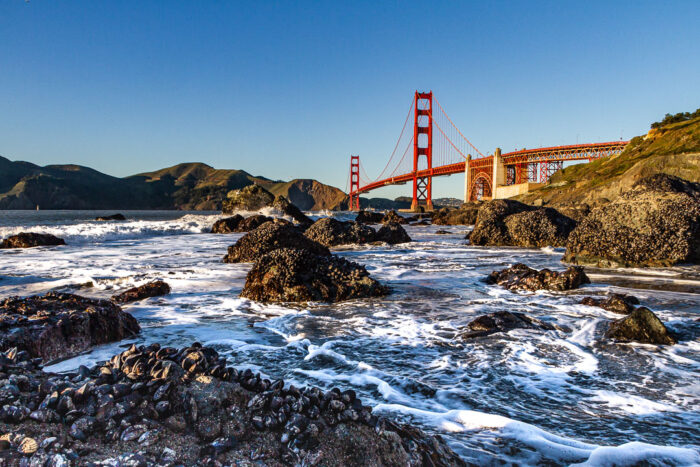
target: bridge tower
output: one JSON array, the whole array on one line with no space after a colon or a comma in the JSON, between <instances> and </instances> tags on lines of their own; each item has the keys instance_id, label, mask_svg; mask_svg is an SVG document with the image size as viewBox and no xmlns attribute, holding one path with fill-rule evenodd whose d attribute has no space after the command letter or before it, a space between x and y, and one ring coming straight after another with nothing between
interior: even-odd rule
<instances>
[{"instance_id":1,"label":"bridge tower","mask_svg":"<svg viewBox=\"0 0 700 467\"><path fill-rule=\"evenodd\" d=\"M432 163L433 119L432 107L433 95L432 91L427 93L421 93L416 90L415 97L414 122L414 135L413 186L413 196L411 210L415 212L419 212L422 204L424 204L426 210L430 211L433 209L432 200ZM419 169L419 161L422 156L426 159L429 175L422 177L417 177L417 173ZM425 134L425 138L420 136Z\"/></svg>"},{"instance_id":2,"label":"bridge tower","mask_svg":"<svg viewBox=\"0 0 700 467\"><path fill-rule=\"evenodd\" d=\"M355 210L359 211L360 207L359 199L360 175L359 176L360 169L359 160L359 156L351 155L350 174L350 191L349 210Z\"/></svg>"}]
</instances>

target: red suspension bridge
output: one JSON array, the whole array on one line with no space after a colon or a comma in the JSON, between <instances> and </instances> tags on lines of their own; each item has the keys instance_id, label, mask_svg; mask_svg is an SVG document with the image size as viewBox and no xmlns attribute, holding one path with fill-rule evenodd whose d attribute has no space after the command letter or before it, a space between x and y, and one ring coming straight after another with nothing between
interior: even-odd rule
<instances>
[{"instance_id":1,"label":"red suspension bridge","mask_svg":"<svg viewBox=\"0 0 700 467\"><path fill-rule=\"evenodd\" d=\"M448 116L432 92L424 93L416 91L400 135L385 167L377 177L372 179L367 175L358 156L351 156L349 187L350 209L359 210L359 196L372 190L390 185L399 185L412 182L412 211L432 210L432 178L460 173L465 173L465 202L480 199L505 198L529 191L547 182L552 174L563 167L564 161L590 161L621 152L627 142L621 141L528 149L502 154L499 148L491 155L484 155L465 137ZM413 130L408 127L412 115Z\"/></svg>"}]
</instances>

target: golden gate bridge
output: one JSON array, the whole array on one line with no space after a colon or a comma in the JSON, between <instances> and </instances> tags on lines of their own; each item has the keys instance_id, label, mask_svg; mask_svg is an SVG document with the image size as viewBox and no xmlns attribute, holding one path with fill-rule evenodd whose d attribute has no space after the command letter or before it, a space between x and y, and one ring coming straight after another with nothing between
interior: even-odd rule
<instances>
[{"instance_id":1,"label":"golden gate bridge","mask_svg":"<svg viewBox=\"0 0 700 467\"><path fill-rule=\"evenodd\" d=\"M350 210L359 210L359 196L372 190L391 185L399 185L413 182L411 211L432 210L432 181L434 177L465 173L464 201L505 198L524 193L547 183L552 174L563 167L565 161L590 161L622 152L628 141L620 141L526 149L502 154L500 148L490 155L484 155L461 132L446 113L432 92L425 93L416 91L397 142L382 172L373 179L367 175L357 155L351 155L349 185ZM413 127L411 132L409 124L412 120Z\"/></svg>"}]
</instances>

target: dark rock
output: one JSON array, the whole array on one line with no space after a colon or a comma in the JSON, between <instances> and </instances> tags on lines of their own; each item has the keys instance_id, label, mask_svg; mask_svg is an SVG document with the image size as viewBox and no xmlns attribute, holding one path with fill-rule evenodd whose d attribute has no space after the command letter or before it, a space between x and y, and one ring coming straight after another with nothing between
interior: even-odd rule
<instances>
[{"instance_id":1,"label":"dark rock","mask_svg":"<svg viewBox=\"0 0 700 467\"><path fill-rule=\"evenodd\" d=\"M550 208L542 208L531 211L527 211L511 215L505 219L505 223L512 245L527 247L561 246L565 246L568 236L575 227L577 223L572 219L563 215L554 209Z\"/></svg>"},{"instance_id":2,"label":"dark rock","mask_svg":"<svg viewBox=\"0 0 700 467\"><path fill-rule=\"evenodd\" d=\"M412 240L405 230L400 224L394 223L389 223L381 227L377 232L374 238L375 241L380 241L392 244L407 243L412 241Z\"/></svg>"},{"instance_id":3,"label":"dark rock","mask_svg":"<svg viewBox=\"0 0 700 467\"><path fill-rule=\"evenodd\" d=\"M486 279L487 283L495 283L511 290L543 290L561 291L578 288L581 285L590 283L590 281L581 267L572 266L561 272L556 272L546 269L538 271L527 266L521 263L517 263L511 267L500 271L493 271Z\"/></svg>"},{"instance_id":4,"label":"dark rock","mask_svg":"<svg viewBox=\"0 0 700 467\"><path fill-rule=\"evenodd\" d=\"M462 333L458 334L457 338L466 339L485 336L498 332L507 332L513 329L526 328L545 330L569 330L542 321L522 313L505 311L499 311L477 317L467 325L468 330Z\"/></svg>"},{"instance_id":5,"label":"dark rock","mask_svg":"<svg viewBox=\"0 0 700 467\"><path fill-rule=\"evenodd\" d=\"M212 233L225 234L236 232L237 227L244 218L241 215L237 214L227 218L221 219L215 222L212 228Z\"/></svg>"},{"instance_id":6,"label":"dark rock","mask_svg":"<svg viewBox=\"0 0 700 467\"><path fill-rule=\"evenodd\" d=\"M13 297L0 301L0 350L16 347L32 356L47 360L74 355L96 345L117 341L137 334L140 330L138 323L130 314L122 311L120 307L110 301L92 299L69 294L51 292L45 295L25 298Z\"/></svg>"},{"instance_id":7,"label":"dark rock","mask_svg":"<svg viewBox=\"0 0 700 467\"><path fill-rule=\"evenodd\" d=\"M440 229L442 230L438 230L434 233L437 235L447 235L452 233L452 232L445 230Z\"/></svg>"},{"instance_id":8,"label":"dark rock","mask_svg":"<svg viewBox=\"0 0 700 467\"><path fill-rule=\"evenodd\" d=\"M331 255L326 247L306 237L299 229L284 221L277 220L262 225L242 237L233 245L228 248L228 254L224 256L223 263L254 262L267 253L280 248L292 248L305 249L317 255Z\"/></svg>"},{"instance_id":9,"label":"dark rock","mask_svg":"<svg viewBox=\"0 0 700 467\"><path fill-rule=\"evenodd\" d=\"M469 237L470 242L475 245L536 247L565 245L568 236L576 225L575 221L551 208L537 208L512 200L505 199L486 202L479 208L477 220L474 228Z\"/></svg>"},{"instance_id":10,"label":"dark rock","mask_svg":"<svg viewBox=\"0 0 700 467\"><path fill-rule=\"evenodd\" d=\"M50 246L65 245L65 241L62 239L50 234L44 234L28 232L24 232L8 237L0 242L0 249L21 248L28 248L40 246Z\"/></svg>"},{"instance_id":11,"label":"dark rock","mask_svg":"<svg viewBox=\"0 0 700 467\"><path fill-rule=\"evenodd\" d=\"M120 213L119 213L107 216L99 216L94 219L97 221L126 221L126 217L122 214Z\"/></svg>"},{"instance_id":12,"label":"dark rock","mask_svg":"<svg viewBox=\"0 0 700 467\"><path fill-rule=\"evenodd\" d=\"M273 203L274 208L280 211L284 214L289 216L297 222L303 227L307 227L313 224L315 222L308 217L296 206L288 201L286 197L280 195L276 197Z\"/></svg>"},{"instance_id":13,"label":"dark rock","mask_svg":"<svg viewBox=\"0 0 700 467\"><path fill-rule=\"evenodd\" d=\"M139 300L146 298L160 296L169 294L171 290L170 286L162 280L156 280L140 286L131 288L121 293L115 295L110 298L117 303L126 303Z\"/></svg>"},{"instance_id":14,"label":"dark rock","mask_svg":"<svg viewBox=\"0 0 700 467\"><path fill-rule=\"evenodd\" d=\"M611 323L604 337L621 342L635 342L662 345L671 345L676 343L676 339L671 335L665 326L654 313L647 308L640 307L633 311L626 317Z\"/></svg>"},{"instance_id":15,"label":"dark rock","mask_svg":"<svg viewBox=\"0 0 700 467\"><path fill-rule=\"evenodd\" d=\"M366 211L362 210L358 212L356 217L355 222L365 224L377 224L381 223L384 217L382 213L378 212Z\"/></svg>"},{"instance_id":16,"label":"dark rock","mask_svg":"<svg viewBox=\"0 0 700 467\"><path fill-rule=\"evenodd\" d=\"M464 203L459 209L449 208L442 208L434 213L432 219L432 224L437 225L473 225L476 223L478 211L482 203L478 202L476 203Z\"/></svg>"},{"instance_id":17,"label":"dark rock","mask_svg":"<svg viewBox=\"0 0 700 467\"><path fill-rule=\"evenodd\" d=\"M570 235L563 261L579 264L595 265L599 267L649 267L668 266L679 263L700 263L700 184L689 182L663 173L639 180L633 188L606 205L594 209Z\"/></svg>"},{"instance_id":18,"label":"dark rock","mask_svg":"<svg viewBox=\"0 0 700 467\"><path fill-rule=\"evenodd\" d=\"M352 222L344 222L328 216L317 221L307 229L305 233L306 237L327 247L349 244L362 244L374 241L376 233L374 229L365 225Z\"/></svg>"},{"instance_id":19,"label":"dark rock","mask_svg":"<svg viewBox=\"0 0 700 467\"><path fill-rule=\"evenodd\" d=\"M596 299L592 297L585 297L581 302L581 304L603 308L608 311L623 314L629 314L635 309L635 305L639 305L639 300L634 296L623 294L612 294L604 299Z\"/></svg>"},{"instance_id":20,"label":"dark rock","mask_svg":"<svg viewBox=\"0 0 700 467\"><path fill-rule=\"evenodd\" d=\"M263 302L303 302L316 301L335 302L355 298L382 296L389 291L370 276L364 267L340 257L314 254L311 250L304 250L284 248L275 250L260 258L247 275L246 284L240 296Z\"/></svg>"},{"instance_id":21,"label":"dark rock","mask_svg":"<svg viewBox=\"0 0 700 467\"><path fill-rule=\"evenodd\" d=\"M408 224L410 220L400 215L395 211L389 211L382 217L381 223L386 224L391 223Z\"/></svg>"},{"instance_id":22,"label":"dark rock","mask_svg":"<svg viewBox=\"0 0 700 467\"><path fill-rule=\"evenodd\" d=\"M235 232L249 232L256 229L263 224L274 220L270 217L258 214L247 217L240 221L235 229Z\"/></svg>"},{"instance_id":23,"label":"dark rock","mask_svg":"<svg viewBox=\"0 0 700 467\"><path fill-rule=\"evenodd\" d=\"M269 192L259 185L253 184L239 190L230 191L227 195L227 199L222 202L222 210L224 214L232 214L238 211L256 211L264 207L270 206L274 200L274 196Z\"/></svg>"}]
</instances>

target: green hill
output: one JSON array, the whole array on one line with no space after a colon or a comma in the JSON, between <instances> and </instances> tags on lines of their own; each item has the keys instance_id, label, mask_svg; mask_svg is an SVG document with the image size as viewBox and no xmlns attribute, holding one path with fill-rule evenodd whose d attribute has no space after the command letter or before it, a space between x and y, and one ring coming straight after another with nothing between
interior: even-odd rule
<instances>
[{"instance_id":1,"label":"green hill","mask_svg":"<svg viewBox=\"0 0 700 467\"><path fill-rule=\"evenodd\" d=\"M276 194L284 194L303 209L333 209L346 197L340 190L313 180L276 181L253 175L241 170L228 170L216 169L202 163L185 163L151 172L143 173L123 178L113 177L86 167L74 165L53 165L42 167L26 162L13 162L0 156L0 209L34 209L37 205L44 209L170 209L193 210L219 210L223 199L230 190L243 188L254 183L260 184Z\"/></svg>"},{"instance_id":2,"label":"green hill","mask_svg":"<svg viewBox=\"0 0 700 467\"><path fill-rule=\"evenodd\" d=\"M611 201L641 178L658 173L664 173L677 176L693 182L700 182L700 117L696 117L692 114L686 114L694 118L667 124L659 123L646 135L633 138L621 153L615 156L600 159L590 163L573 165L560 170L552 176L548 185L516 198L527 203L540 199L549 204L568 205L583 203L594 205Z\"/></svg>"}]
</instances>

